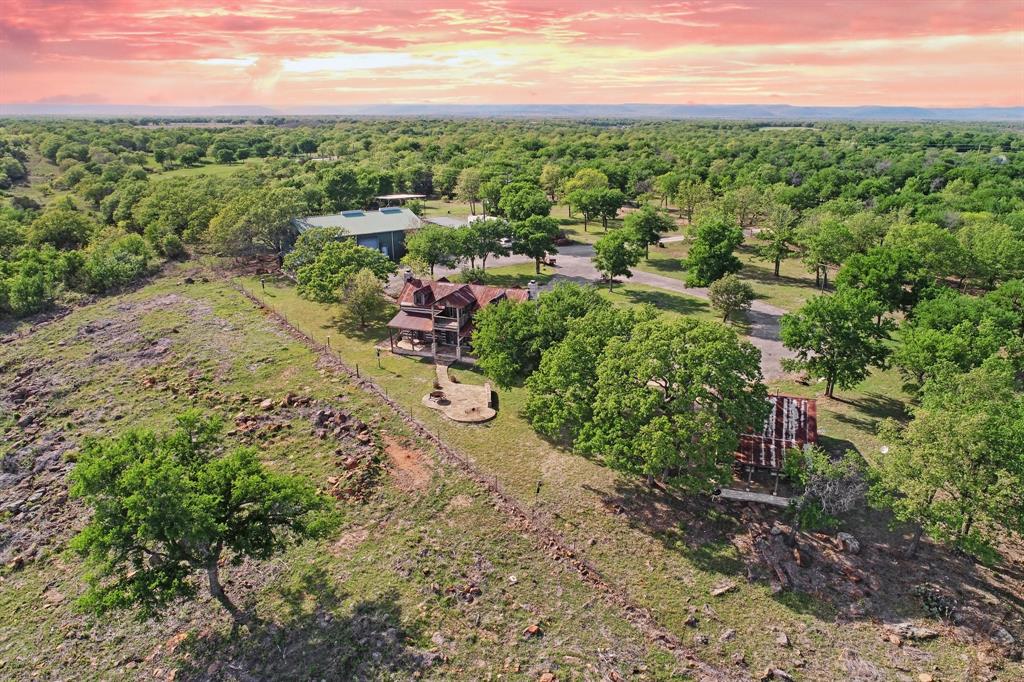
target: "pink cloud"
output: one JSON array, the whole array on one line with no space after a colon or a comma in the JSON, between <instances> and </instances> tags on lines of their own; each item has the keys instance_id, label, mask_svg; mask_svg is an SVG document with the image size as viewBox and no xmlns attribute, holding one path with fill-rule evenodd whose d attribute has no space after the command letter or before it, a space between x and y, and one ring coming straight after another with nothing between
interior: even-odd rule
<instances>
[{"instance_id":1,"label":"pink cloud","mask_svg":"<svg viewBox=\"0 0 1024 682\"><path fill-rule=\"evenodd\" d=\"M105 100L199 103L263 102L276 105L369 102L394 100L600 102L633 101L787 101L811 104L881 103L935 105L1024 104L1024 78L1014 64L1024 63L1024 4L1016 0L879 0L810 2L803 0L667 1L578 0L556 3L539 0L423 0L359 0L340 5L330 1L224 3L213 0L18 0L0 23L0 101L28 101L57 96L102 96Z\"/></svg>"}]
</instances>

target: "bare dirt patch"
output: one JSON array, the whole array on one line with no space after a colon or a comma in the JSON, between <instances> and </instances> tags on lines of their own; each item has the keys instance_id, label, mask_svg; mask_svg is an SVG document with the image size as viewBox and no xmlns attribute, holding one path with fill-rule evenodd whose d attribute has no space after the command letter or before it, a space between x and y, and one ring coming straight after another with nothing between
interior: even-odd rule
<instances>
[{"instance_id":1,"label":"bare dirt patch","mask_svg":"<svg viewBox=\"0 0 1024 682\"><path fill-rule=\"evenodd\" d=\"M398 487L407 492L414 492L424 489L430 481L432 472L426 455L417 449L411 447L408 443L386 433L383 437L386 452L393 466L392 473Z\"/></svg>"},{"instance_id":2,"label":"bare dirt patch","mask_svg":"<svg viewBox=\"0 0 1024 682\"><path fill-rule=\"evenodd\" d=\"M447 507L449 510L464 509L471 507L473 503L473 498L466 494L459 494L452 498Z\"/></svg>"},{"instance_id":3,"label":"bare dirt patch","mask_svg":"<svg viewBox=\"0 0 1024 682\"><path fill-rule=\"evenodd\" d=\"M331 553L335 556L343 556L349 553L365 541L369 536L369 529L365 527L358 527L349 530L342 534L339 538L331 547Z\"/></svg>"}]
</instances>

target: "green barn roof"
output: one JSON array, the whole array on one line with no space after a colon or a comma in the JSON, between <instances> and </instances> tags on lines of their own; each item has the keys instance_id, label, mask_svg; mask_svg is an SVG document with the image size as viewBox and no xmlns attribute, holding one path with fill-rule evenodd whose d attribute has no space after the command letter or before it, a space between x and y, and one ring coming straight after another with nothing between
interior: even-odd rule
<instances>
[{"instance_id":1,"label":"green barn roof","mask_svg":"<svg viewBox=\"0 0 1024 682\"><path fill-rule=\"evenodd\" d=\"M398 231L406 231L421 228L421 220L410 209L394 207L384 208L378 211L344 211L338 214L298 218L293 221L300 232L312 227L322 227L343 228L347 235L358 236Z\"/></svg>"}]
</instances>

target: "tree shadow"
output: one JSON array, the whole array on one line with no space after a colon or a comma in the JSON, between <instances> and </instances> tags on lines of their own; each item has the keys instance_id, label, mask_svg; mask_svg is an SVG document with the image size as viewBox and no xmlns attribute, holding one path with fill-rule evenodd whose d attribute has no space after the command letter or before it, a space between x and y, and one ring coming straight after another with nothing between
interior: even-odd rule
<instances>
[{"instance_id":1,"label":"tree shadow","mask_svg":"<svg viewBox=\"0 0 1024 682\"><path fill-rule=\"evenodd\" d=\"M910 416L906 411L904 402L894 397L875 392L866 393L861 397L854 399L835 398L835 400L855 407L860 411L878 420L892 418L903 421L907 420Z\"/></svg>"},{"instance_id":2,"label":"tree shadow","mask_svg":"<svg viewBox=\"0 0 1024 682\"><path fill-rule=\"evenodd\" d=\"M411 646L420 636L418 629L403 623L397 593L388 592L378 597L359 601L346 610L342 607L346 596L339 592L324 568L312 567L303 572L296 580L278 590L281 607L279 622L266 622L234 633L224 630L186 642L176 679L183 680L229 679L234 680L307 679L367 680L393 676L412 678L414 673L432 664L437 655Z\"/></svg>"},{"instance_id":3,"label":"tree shadow","mask_svg":"<svg viewBox=\"0 0 1024 682\"><path fill-rule=\"evenodd\" d=\"M631 526L660 541L668 550L682 554L693 564L705 571L733 575L741 571L743 564L740 556L732 541L735 534L743 531L737 517L721 507L711 503L707 496L677 494L659 485L652 486L636 478L619 477L612 493L587 486L583 487L601 498L601 504L609 513L624 516Z\"/></svg>"},{"instance_id":4,"label":"tree shadow","mask_svg":"<svg viewBox=\"0 0 1024 682\"><path fill-rule=\"evenodd\" d=\"M393 317L397 309L393 306L389 306L366 320L366 327L361 326L358 321L343 313L339 313L331 317L329 325L325 325L323 329L336 331L345 336L366 343L376 343L387 337L386 323Z\"/></svg>"},{"instance_id":5,"label":"tree shadow","mask_svg":"<svg viewBox=\"0 0 1024 682\"><path fill-rule=\"evenodd\" d=\"M686 270L682 263L681 259L677 258L655 258L645 260L645 266L662 274L679 273L685 272Z\"/></svg>"},{"instance_id":6,"label":"tree shadow","mask_svg":"<svg viewBox=\"0 0 1024 682\"><path fill-rule=\"evenodd\" d=\"M840 528L854 533L862 548L856 554L840 549L833 533L794 529L787 510L744 502L712 501L705 496L677 494L626 476L617 481L612 492L583 486L598 497L607 513L624 516L630 526L661 542L668 551L680 554L696 567L737 582L745 580L773 583L774 599L795 613L806 614L827 621L898 622L910 619L934 619L924 595L941 595L957 604L954 620L984 637L1003 626L1018 640L1024 626L1013 616L1024 610L1024 572L1014 565L1014 557L1021 556L1022 544L1001 548L1005 563L991 570L947 548L924 541L916 557L904 556L913 529L893 526L890 514L865 507L842 518ZM775 576L786 575L786 584L779 586Z\"/></svg>"},{"instance_id":7,"label":"tree shadow","mask_svg":"<svg viewBox=\"0 0 1024 682\"><path fill-rule=\"evenodd\" d=\"M707 313L710 309L709 304L702 300L669 292L646 290L624 289L620 288L613 289L613 294L621 296L633 304L647 303L659 309L673 312L683 315L694 315L700 313Z\"/></svg>"}]
</instances>

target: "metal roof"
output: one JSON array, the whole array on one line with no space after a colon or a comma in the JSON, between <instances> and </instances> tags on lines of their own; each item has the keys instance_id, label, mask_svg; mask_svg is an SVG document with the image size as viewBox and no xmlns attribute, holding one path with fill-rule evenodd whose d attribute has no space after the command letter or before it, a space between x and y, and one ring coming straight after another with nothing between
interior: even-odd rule
<instances>
[{"instance_id":1,"label":"metal roof","mask_svg":"<svg viewBox=\"0 0 1024 682\"><path fill-rule=\"evenodd\" d=\"M776 470L782 468L786 450L793 448L802 448L806 443L817 443L816 400L778 394L768 397L772 407L764 422L761 433L742 434L736 457L738 463Z\"/></svg>"},{"instance_id":2,"label":"metal roof","mask_svg":"<svg viewBox=\"0 0 1024 682\"><path fill-rule=\"evenodd\" d=\"M391 194L378 196L374 199L381 200L395 200L418 199L425 198L426 195L420 194L412 194L400 193L398 194Z\"/></svg>"},{"instance_id":3,"label":"metal roof","mask_svg":"<svg viewBox=\"0 0 1024 682\"><path fill-rule=\"evenodd\" d=\"M312 227L323 227L342 228L347 235L358 236L388 232L413 230L421 227L421 221L410 209L394 207L373 211L344 211L338 214L298 218L293 221L300 232Z\"/></svg>"}]
</instances>

